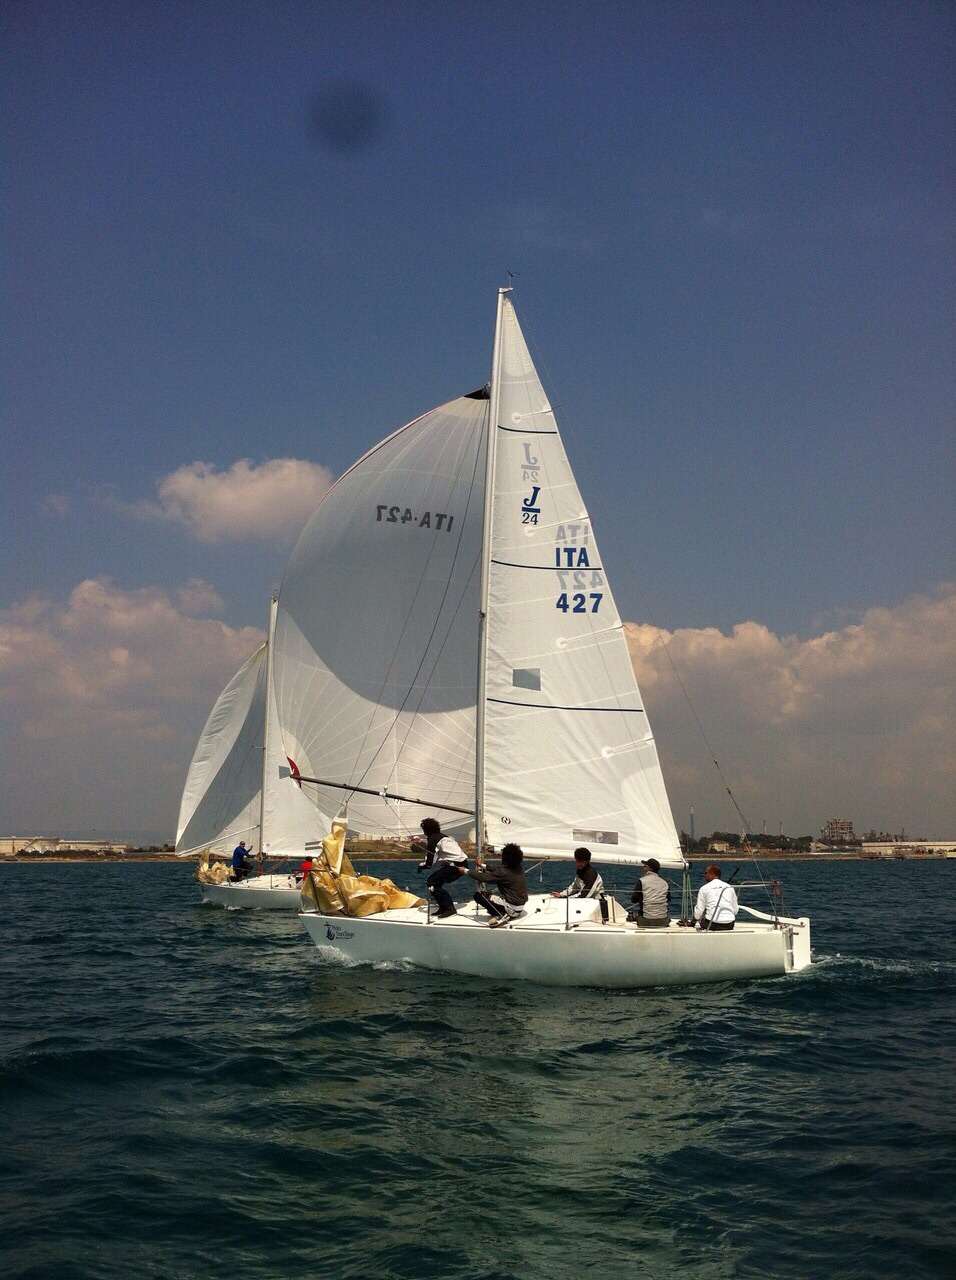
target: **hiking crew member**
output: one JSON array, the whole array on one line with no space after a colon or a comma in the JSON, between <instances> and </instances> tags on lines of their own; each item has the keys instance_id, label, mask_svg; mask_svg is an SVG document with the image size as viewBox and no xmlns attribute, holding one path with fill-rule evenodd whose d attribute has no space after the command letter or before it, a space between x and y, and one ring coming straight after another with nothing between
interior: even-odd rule
<instances>
[{"instance_id":1,"label":"hiking crew member","mask_svg":"<svg viewBox=\"0 0 956 1280\"><path fill-rule=\"evenodd\" d=\"M422 820L420 825L426 841L424 846L418 842L412 842L413 851L427 853L417 869L421 871L433 869L425 882L438 908L437 918L443 918L456 914L456 908L446 885L460 877L466 869L466 855L452 836L442 836L440 824L436 819L430 817Z\"/></svg>"},{"instance_id":2,"label":"hiking crew member","mask_svg":"<svg viewBox=\"0 0 956 1280\"><path fill-rule=\"evenodd\" d=\"M644 870L631 896L631 902L637 905L628 912L628 920L635 921L639 927L665 927L669 925L670 887L665 879L660 876L660 862L653 857L640 862Z\"/></svg>"},{"instance_id":3,"label":"hiking crew member","mask_svg":"<svg viewBox=\"0 0 956 1280\"><path fill-rule=\"evenodd\" d=\"M522 914L521 910L528 901L527 883L523 870L523 852L517 844L509 843L504 846L501 852L501 864L489 866L486 870L466 870L466 874L480 884L496 884L498 893L479 891L474 896L474 900L492 916L489 927L497 927L511 919Z\"/></svg>"},{"instance_id":4,"label":"hiking crew member","mask_svg":"<svg viewBox=\"0 0 956 1280\"><path fill-rule=\"evenodd\" d=\"M574 856L576 875L572 883L565 890L552 892L550 896L556 898L564 898L575 896L586 898L596 898L603 892L603 884L601 876L591 865L591 851L585 847L580 847L574 851Z\"/></svg>"},{"instance_id":5,"label":"hiking crew member","mask_svg":"<svg viewBox=\"0 0 956 1280\"><path fill-rule=\"evenodd\" d=\"M698 892L694 913L698 929L710 931L730 931L734 929L735 921L739 906L736 893L732 886L721 879L721 868L715 864L707 865L704 873L705 881Z\"/></svg>"},{"instance_id":6,"label":"hiking crew member","mask_svg":"<svg viewBox=\"0 0 956 1280\"><path fill-rule=\"evenodd\" d=\"M244 841L240 841L238 845L234 850L232 856L232 869L234 881L241 881L245 876L253 871L254 867L251 859L251 855Z\"/></svg>"}]
</instances>

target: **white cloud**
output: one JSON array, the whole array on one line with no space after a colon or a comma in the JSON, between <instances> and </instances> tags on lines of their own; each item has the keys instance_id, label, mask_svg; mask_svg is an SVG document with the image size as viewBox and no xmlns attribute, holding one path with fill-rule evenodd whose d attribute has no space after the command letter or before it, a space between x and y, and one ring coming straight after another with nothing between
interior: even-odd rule
<instances>
[{"instance_id":1,"label":"white cloud","mask_svg":"<svg viewBox=\"0 0 956 1280\"><path fill-rule=\"evenodd\" d=\"M127 507L138 515L162 519L186 528L200 540L209 543L248 539L287 540L297 535L335 479L325 466L301 459L282 458L256 463L241 458L225 470L218 470L214 464L198 461L186 464L163 478L157 485L158 500Z\"/></svg>"},{"instance_id":2,"label":"white cloud","mask_svg":"<svg viewBox=\"0 0 956 1280\"><path fill-rule=\"evenodd\" d=\"M665 630L646 624L627 623L628 641L659 746L676 819L685 826L690 803L696 807L698 831L738 826L670 665L668 647L724 770L753 826L812 834L828 816L846 816L866 825L956 839L956 812L953 672L956 667L956 586L891 607L870 609L856 622L806 638L778 635L756 621L741 622L727 635L714 628ZM3 712L4 807L0 824L66 831L160 828L172 832L183 779L196 737L220 688L263 638L257 628L234 628L212 616L223 604L210 584L192 579L174 593L151 587L128 591L105 578L82 581L63 602L35 596L0 614L0 706Z\"/></svg>"},{"instance_id":3,"label":"white cloud","mask_svg":"<svg viewBox=\"0 0 956 1280\"><path fill-rule=\"evenodd\" d=\"M176 599L183 612L190 615L200 615L204 613L217 614L223 610L224 602L217 590L210 584L201 579L193 578L176 591Z\"/></svg>"},{"instance_id":4,"label":"white cloud","mask_svg":"<svg viewBox=\"0 0 956 1280\"><path fill-rule=\"evenodd\" d=\"M213 588L194 579L175 597L156 587L126 591L106 578L78 583L65 603L34 597L0 614L0 696L6 740L3 744L5 795L0 826L26 826L52 834L92 827L117 833L154 827L170 830L175 821L180 790L194 741L220 688L263 639L257 628L235 628L208 616L195 616L204 599L208 608L222 606Z\"/></svg>"},{"instance_id":5,"label":"white cloud","mask_svg":"<svg viewBox=\"0 0 956 1280\"><path fill-rule=\"evenodd\" d=\"M699 826L733 828L738 825L668 658L668 649L729 782L753 826L774 831L779 820L789 832L814 833L828 816L851 816L857 825L956 838L956 812L953 672L956 668L956 587L947 584L934 597L917 596L896 607L869 609L859 622L806 639L777 635L758 622L742 622L728 636L713 628L667 631L648 625L628 624L627 633L633 661L658 741L678 824L686 826L689 806L695 804Z\"/></svg>"}]
</instances>

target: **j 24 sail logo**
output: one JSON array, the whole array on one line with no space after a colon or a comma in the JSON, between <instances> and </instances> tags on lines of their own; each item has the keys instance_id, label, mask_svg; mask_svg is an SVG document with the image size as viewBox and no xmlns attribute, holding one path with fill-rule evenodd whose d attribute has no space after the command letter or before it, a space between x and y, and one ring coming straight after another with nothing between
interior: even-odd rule
<instances>
[{"instance_id":1,"label":"j 24 sail logo","mask_svg":"<svg viewBox=\"0 0 956 1280\"><path fill-rule=\"evenodd\" d=\"M541 509L539 504L540 486L533 484L531 495L523 500L521 508L522 524L537 524Z\"/></svg>"}]
</instances>

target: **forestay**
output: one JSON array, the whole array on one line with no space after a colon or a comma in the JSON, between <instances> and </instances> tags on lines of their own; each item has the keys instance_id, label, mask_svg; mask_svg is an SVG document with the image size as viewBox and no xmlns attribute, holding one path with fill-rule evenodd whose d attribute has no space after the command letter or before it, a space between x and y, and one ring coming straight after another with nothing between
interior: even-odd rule
<instances>
[{"instance_id":1,"label":"forestay","mask_svg":"<svg viewBox=\"0 0 956 1280\"><path fill-rule=\"evenodd\" d=\"M306 843L320 840L330 829L332 819L318 807L310 789L297 783L289 774L277 712L273 669L268 683L265 749L266 759L263 775L262 833L261 848L270 857L299 856L305 849ZM270 662L274 654L274 635Z\"/></svg>"},{"instance_id":2,"label":"forestay","mask_svg":"<svg viewBox=\"0 0 956 1280\"><path fill-rule=\"evenodd\" d=\"M425 808L361 794L350 799L348 814L351 829L370 834L405 834L439 803L472 812L474 799L475 745L476 632L487 399L483 393L449 402L405 426L371 450L336 482L299 538L281 586L276 626L273 681L284 752L301 775L427 799ZM323 812L335 814L348 793L333 788L307 785ZM471 817L441 813L448 826L471 825Z\"/></svg>"},{"instance_id":3,"label":"forestay","mask_svg":"<svg viewBox=\"0 0 956 1280\"><path fill-rule=\"evenodd\" d=\"M529 853L568 856L576 845L587 845L601 861L630 861L654 855L663 865L684 865L653 738L633 670L623 628L605 572L591 522L567 458L556 421L529 354L509 298L503 298L501 323L487 634L485 770L485 828L491 845L514 839Z\"/></svg>"}]
</instances>

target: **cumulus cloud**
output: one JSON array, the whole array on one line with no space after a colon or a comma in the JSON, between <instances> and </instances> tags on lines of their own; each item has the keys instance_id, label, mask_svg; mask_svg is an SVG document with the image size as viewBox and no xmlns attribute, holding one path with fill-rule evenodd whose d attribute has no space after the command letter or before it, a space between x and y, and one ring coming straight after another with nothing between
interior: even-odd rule
<instances>
[{"instance_id":1,"label":"cumulus cloud","mask_svg":"<svg viewBox=\"0 0 956 1280\"><path fill-rule=\"evenodd\" d=\"M857 621L807 637L781 635L750 619L728 633L712 628L668 630L633 622L626 627L630 650L657 739L677 822L686 827L690 804L696 808L697 830L736 829L738 822L678 684L675 667L706 730L707 737L753 828L774 831L779 820L790 834L814 833L828 816L850 816L860 828L906 829L914 835L956 838L953 670L956 666L956 585L888 607L871 608ZM172 832L185 771L199 731L220 688L263 639L256 628L235 628L215 617L223 603L211 585L194 579L172 592L153 587L128 590L105 578L80 582L64 601L34 596L0 614L0 703L3 713L5 804L0 825L77 833L94 828L116 834L147 827Z\"/></svg>"},{"instance_id":2,"label":"cumulus cloud","mask_svg":"<svg viewBox=\"0 0 956 1280\"><path fill-rule=\"evenodd\" d=\"M217 614L223 610L224 602L216 589L210 584L199 578L193 578L176 591L176 599L183 612L190 615Z\"/></svg>"},{"instance_id":3,"label":"cumulus cloud","mask_svg":"<svg viewBox=\"0 0 956 1280\"><path fill-rule=\"evenodd\" d=\"M125 507L140 516L164 520L185 528L202 541L210 543L249 539L288 540L297 535L333 482L333 474L320 464L300 459L282 458L256 463L241 458L224 471L199 460L180 467L159 481L156 500Z\"/></svg>"},{"instance_id":4,"label":"cumulus cloud","mask_svg":"<svg viewBox=\"0 0 956 1280\"><path fill-rule=\"evenodd\" d=\"M199 612L220 608L222 601L210 586L195 579L173 594L155 587L127 590L103 578L81 581L64 602L36 596L0 613L0 706L3 710L5 779L3 826L25 826L49 834L94 828L115 833L148 828L172 830L182 783L194 741L222 685L263 639L257 628L231 626Z\"/></svg>"},{"instance_id":5,"label":"cumulus cloud","mask_svg":"<svg viewBox=\"0 0 956 1280\"><path fill-rule=\"evenodd\" d=\"M858 622L808 638L780 636L754 620L740 623L727 635L714 628L668 631L648 625L626 624L632 658L658 741L678 825L687 825L690 804L695 804L699 829L736 828L740 823L725 794L678 681L682 679L710 743L753 828L774 831L781 820L789 833L814 834L828 816L849 816L857 826L956 837L956 815L953 671L956 667L956 586L946 585L933 596L915 596L895 608L869 608Z\"/></svg>"}]
</instances>

